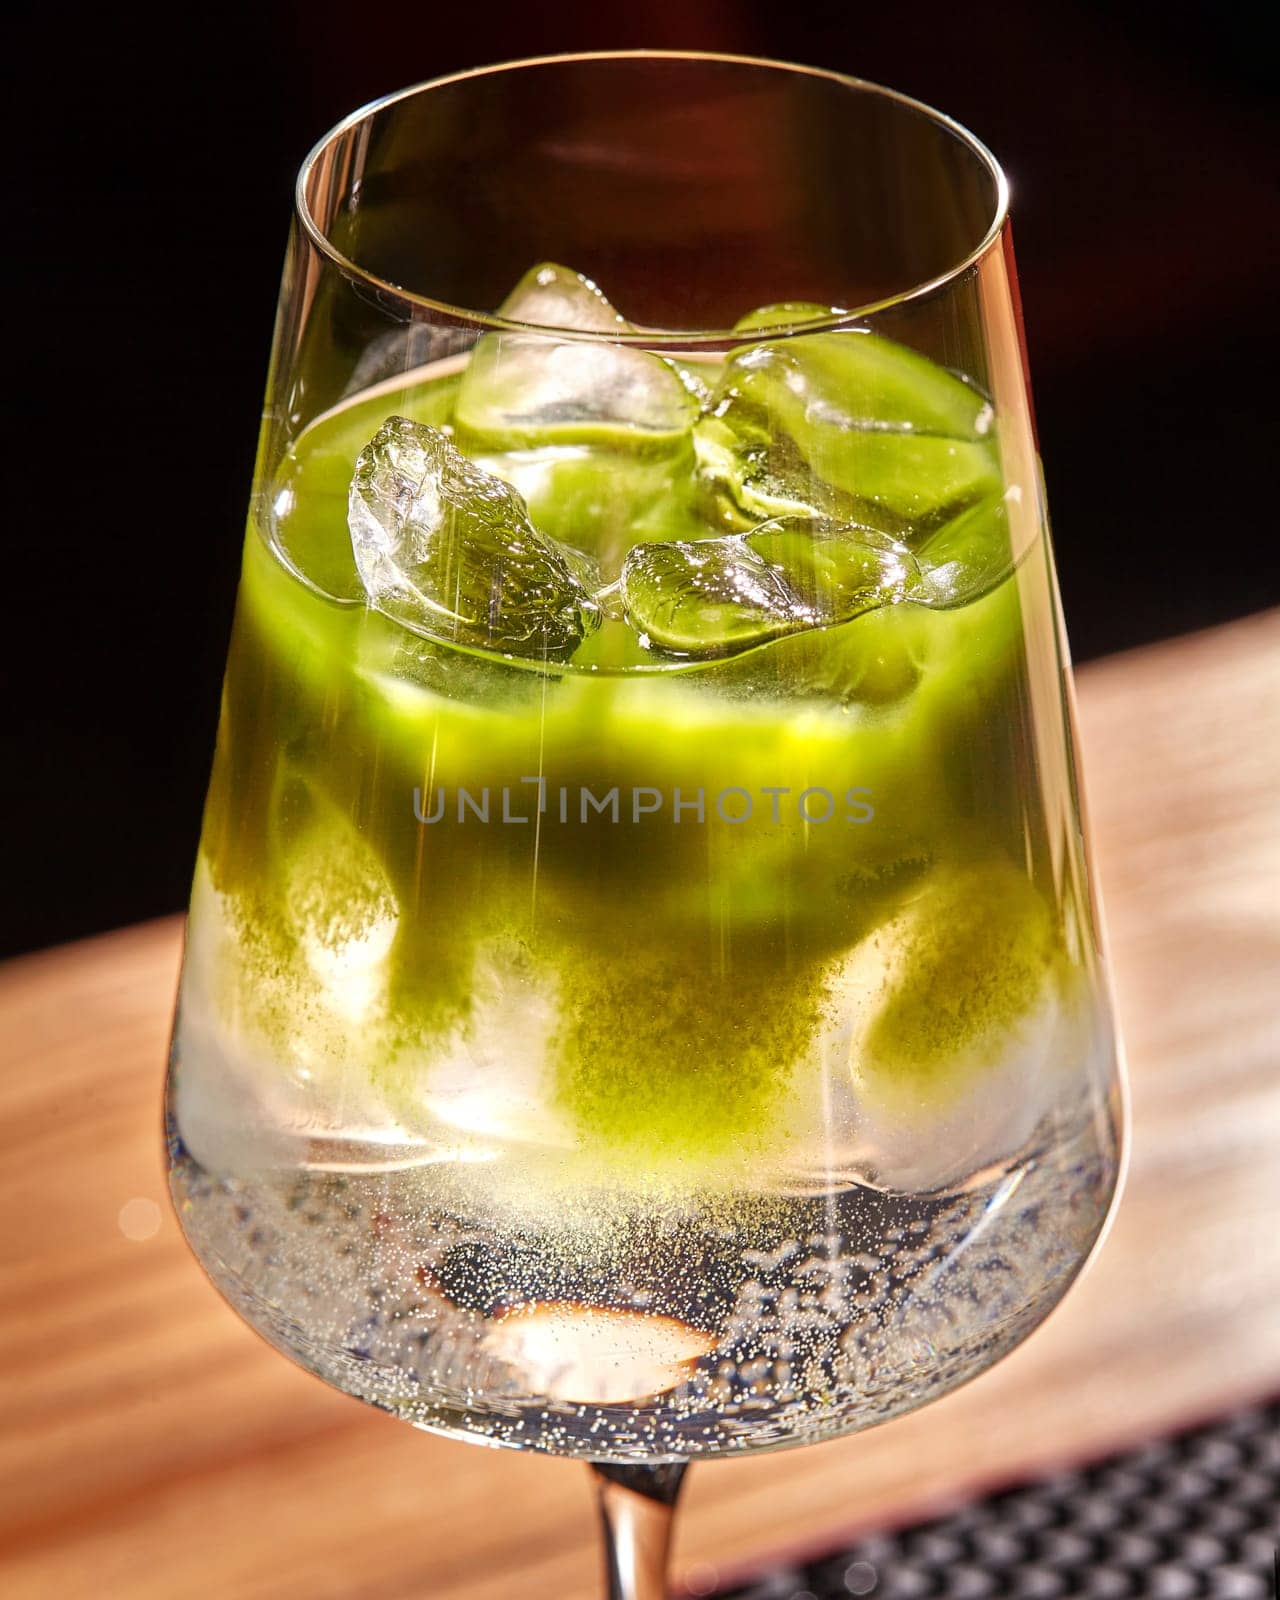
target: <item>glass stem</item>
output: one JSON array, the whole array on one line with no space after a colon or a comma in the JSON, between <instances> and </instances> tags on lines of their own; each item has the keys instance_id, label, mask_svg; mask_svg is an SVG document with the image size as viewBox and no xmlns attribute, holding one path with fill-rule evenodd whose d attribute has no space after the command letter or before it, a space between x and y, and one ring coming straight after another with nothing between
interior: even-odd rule
<instances>
[{"instance_id":1,"label":"glass stem","mask_svg":"<svg viewBox=\"0 0 1280 1600\"><path fill-rule=\"evenodd\" d=\"M665 1600L667 1567L675 1504L686 1470L686 1463L651 1466L592 1463L603 1530L608 1600Z\"/></svg>"}]
</instances>

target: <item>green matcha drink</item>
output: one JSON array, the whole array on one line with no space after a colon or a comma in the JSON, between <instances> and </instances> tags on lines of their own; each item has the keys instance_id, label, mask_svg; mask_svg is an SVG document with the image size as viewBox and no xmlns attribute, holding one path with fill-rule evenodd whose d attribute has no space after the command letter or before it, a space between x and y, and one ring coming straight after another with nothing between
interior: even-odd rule
<instances>
[{"instance_id":1,"label":"green matcha drink","mask_svg":"<svg viewBox=\"0 0 1280 1600\"><path fill-rule=\"evenodd\" d=\"M1113 1045L1097 1003L1077 843L1037 751L1029 659L1054 656L1051 586L1035 488L1010 467L994 407L976 383L870 331L792 332L825 308L786 304L751 314L730 354L673 360L649 351L595 287L563 267L534 269L502 309L508 320L621 339L490 332L470 352L355 392L301 433L250 526L193 906L171 1095L175 1183L189 1236L226 1295L271 1338L330 1381L425 1425L592 1457L648 1460L807 1440L887 1416L962 1381L1015 1343L1060 1298L1101 1224L1115 1171L1110 1123L1096 1112Z\"/></svg>"}]
</instances>

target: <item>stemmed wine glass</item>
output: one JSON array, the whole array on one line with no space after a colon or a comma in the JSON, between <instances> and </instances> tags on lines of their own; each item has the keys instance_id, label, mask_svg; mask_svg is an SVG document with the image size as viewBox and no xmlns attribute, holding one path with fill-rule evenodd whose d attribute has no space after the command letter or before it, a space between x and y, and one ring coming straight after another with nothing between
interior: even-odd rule
<instances>
[{"instance_id":1,"label":"stemmed wine glass","mask_svg":"<svg viewBox=\"0 0 1280 1600\"><path fill-rule=\"evenodd\" d=\"M448 78L377 101L320 141L298 183L175 1030L168 1109L173 1194L189 1241L222 1294L280 1350L346 1392L447 1435L586 1459L598 1479L613 1597L660 1595L672 1504L690 1460L814 1443L917 1407L979 1373L1027 1336L1062 1297L1100 1234L1117 1180L1117 1058L1076 788L1069 686L1023 357L1003 176L988 151L950 120L895 93L825 72L740 58L627 52L523 62Z\"/></svg>"}]
</instances>

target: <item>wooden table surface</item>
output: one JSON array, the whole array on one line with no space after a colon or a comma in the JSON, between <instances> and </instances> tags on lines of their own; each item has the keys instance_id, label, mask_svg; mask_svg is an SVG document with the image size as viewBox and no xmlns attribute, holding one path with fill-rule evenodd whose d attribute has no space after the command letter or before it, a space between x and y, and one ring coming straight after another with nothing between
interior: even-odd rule
<instances>
[{"instance_id":1,"label":"wooden table surface","mask_svg":"<svg viewBox=\"0 0 1280 1600\"><path fill-rule=\"evenodd\" d=\"M586 1470L571 1463L472 1448L422 1434L328 1389L262 1344L219 1299L188 1254L166 1204L158 1123L161 1081L181 926L169 919L11 962L0 970L0 1222L0 1593L9 1599L342 1598L591 1600L599 1580ZM676 1566L695 1593L784 1551L830 1543L870 1524L915 1517L983 1487L1108 1451L1280 1387L1280 612L1096 664L1079 674L1087 785L1131 1070L1134 1143L1128 1185L1109 1239L1090 1272L1041 1332L995 1370L932 1407L874 1431L806 1451L701 1467L690 1476Z\"/></svg>"}]
</instances>

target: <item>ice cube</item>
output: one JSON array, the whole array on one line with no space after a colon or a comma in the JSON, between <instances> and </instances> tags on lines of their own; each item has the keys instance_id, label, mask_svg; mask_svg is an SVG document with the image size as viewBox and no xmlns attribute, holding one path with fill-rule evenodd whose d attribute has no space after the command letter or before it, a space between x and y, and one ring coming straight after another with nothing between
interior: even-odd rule
<instances>
[{"instance_id":1,"label":"ice cube","mask_svg":"<svg viewBox=\"0 0 1280 1600\"><path fill-rule=\"evenodd\" d=\"M552 1150L572 1144L573 1130L556 1108L548 1071L562 1020L556 985L516 940L495 936L477 941L469 978L467 1015L445 1036L431 1039L423 1061L410 1060L404 1114L410 1125L445 1126L465 1136L505 1145L539 1145Z\"/></svg>"},{"instance_id":2,"label":"ice cube","mask_svg":"<svg viewBox=\"0 0 1280 1600\"><path fill-rule=\"evenodd\" d=\"M392 415L360 454L350 488L348 519L355 560L370 605L433 639L533 658L566 659L599 623L599 610L586 585L583 560L540 534L530 521L525 503L514 488L468 461L441 430Z\"/></svg>"},{"instance_id":3,"label":"ice cube","mask_svg":"<svg viewBox=\"0 0 1280 1600\"><path fill-rule=\"evenodd\" d=\"M390 954L400 912L380 862L368 842L337 809L323 802L288 848L283 878L240 896L216 889L206 862L199 863L193 888L179 1018L174 1047L174 1103L182 1138L197 1160L222 1176L248 1177L311 1160L318 1141L336 1149L402 1147L412 1139L370 1072L370 1062L387 1049L385 1023ZM306 781L286 784L290 807L296 806ZM284 910L277 915L273 895L278 888Z\"/></svg>"},{"instance_id":4,"label":"ice cube","mask_svg":"<svg viewBox=\"0 0 1280 1600\"><path fill-rule=\"evenodd\" d=\"M775 518L746 533L686 542L668 541L638 545L628 553L621 576L621 594L628 622L652 645L681 656L705 658L733 654L782 635L844 622L870 610L907 598L919 582L919 569L907 546L876 530L819 517L793 515Z\"/></svg>"},{"instance_id":5,"label":"ice cube","mask_svg":"<svg viewBox=\"0 0 1280 1600\"><path fill-rule=\"evenodd\" d=\"M612 305L597 285L583 274L553 263L542 263L527 272L499 308L498 315L504 319L538 327L572 329L588 331L632 331L631 326Z\"/></svg>"},{"instance_id":6,"label":"ice cube","mask_svg":"<svg viewBox=\"0 0 1280 1600\"><path fill-rule=\"evenodd\" d=\"M970 603L996 586L1012 569L1011 535L1005 495L992 495L967 508L925 536L914 546L925 579L918 600L937 609L945 609Z\"/></svg>"},{"instance_id":7,"label":"ice cube","mask_svg":"<svg viewBox=\"0 0 1280 1600\"><path fill-rule=\"evenodd\" d=\"M401 912L385 869L373 847L336 808L326 805L293 842L283 877L287 930L295 939L297 951L319 986L320 1005L352 1025L367 1024L385 1000L389 958Z\"/></svg>"},{"instance_id":8,"label":"ice cube","mask_svg":"<svg viewBox=\"0 0 1280 1600\"><path fill-rule=\"evenodd\" d=\"M765 329L773 329L800 325L826 318L834 318L846 315L837 308L831 308L815 302L795 301L784 301L770 304L751 311L739 319L734 326L734 331L740 333Z\"/></svg>"},{"instance_id":9,"label":"ice cube","mask_svg":"<svg viewBox=\"0 0 1280 1600\"><path fill-rule=\"evenodd\" d=\"M850 330L762 341L738 352L726 364L706 413L695 426L695 442L702 470L720 496L722 514L732 526L803 509L871 524L912 544L967 507L998 494L1003 487L994 441L992 408L977 389L912 350L863 330ZM790 308L768 308L743 320L743 327L768 326Z\"/></svg>"},{"instance_id":10,"label":"ice cube","mask_svg":"<svg viewBox=\"0 0 1280 1600\"><path fill-rule=\"evenodd\" d=\"M463 447L478 452L528 449L542 445L597 444L653 448L685 439L698 409L698 398L669 364L644 349L592 339L564 340L547 333L493 332L477 342L457 396L454 424ZM635 332L592 282L580 274L552 263L532 268L499 309L500 316L511 321L590 334Z\"/></svg>"},{"instance_id":11,"label":"ice cube","mask_svg":"<svg viewBox=\"0 0 1280 1600\"><path fill-rule=\"evenodd\" d=\"M877 1180L892 1188L932 1190L1019 1150L1063 1087L1062 1064L1078 1062L1085 1047L1078 975L1068 964L1056 915L1024 871L1007 860L938 869L900 912L857 948L835 984L844 1010L862 1019L850 1042L850 1062L864 1136L873 1150Z\"/></svg>"}]
</instances>

